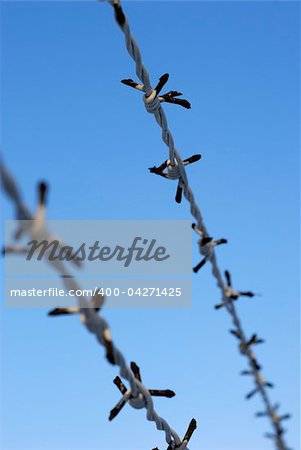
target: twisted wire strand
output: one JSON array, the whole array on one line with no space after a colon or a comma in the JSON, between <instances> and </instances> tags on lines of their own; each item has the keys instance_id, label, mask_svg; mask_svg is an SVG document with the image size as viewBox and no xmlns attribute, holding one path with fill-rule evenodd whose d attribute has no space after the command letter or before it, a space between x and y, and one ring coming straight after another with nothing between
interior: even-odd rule
<instances>
[{"instance_id":1,"label":"twisted wire strand","mask_svg":"<svg viewBox=\"0 0 301 450\"><path fill-rule=\"evenodd\" d=\"M126 47L135 64L136 74L145 87L144 104L147 112L154 115L156 121L162 130L162 139L169 150L169 159L173 165L176 159L179 169L180 177L184 192L184 196L190 205L190 211L192 215L197 221L197 225L204 237L209 237L203 217L190 187L183 161L179 153L174 146L174 140L171 132L168 127L167 119L162 106L151 86L149 74L143 64L140 50L131 32L130 25L119 0L106 0L114 9L116 22L124 34ZM277 450L288 450L283 437L284 430L281 425L281 417L276 413L266 389L265 381L260 372L260 368L253 352L248 345L248 341L235 307L232 300L226 294L226 289L213 247L211 246L206 251L206 255L212 266L212 273L221 292L222 300L224 307L230 315L234 326L240 337L240 348L246 349L240 352L248 359L250 368L254 381L256 390L261 396L265 409L262 415L266 415L270 420L274 434L271 436L274 441Z\"/></svg>"},{"instance_id":2,"label":"twisted wire strand","mask_svg":"<svg viewBox=\"0 0 301 450\"><path fill-rule=\"evenodd\" d=\"M146 408L147 412L146 416L148 421L154 421L158 430L164 430L166 442L173 448L177 448L180 450L189 450L186 446L182 446L182 441L176 431L171 428L167 421L156 412L152 398L148 390L143 383L135 378L132 371L128 365L123 354L115 345L112 340L114 357L114 364L120 367L119 375L130 383L130 388L123 397L133 408L138 409ZM91 333L95 334L96 338L101 345L105 347L104 335L104 331L109 330L108 321L89 306L89 302L85 297L78 297L81 313L84 317L82 321L86 327ZM75 279L71 276L66 274L65 270L62 278L64 283L68 289L73 289L74 291L81 290Z\"/></svg>"},{"instance_id":3,"label":"twisted wire strand","mask_svg":"<svg viewBox=\"0 0 301 450\"><path fill-rule=\"evenodd\" d=\"M113 364L119 366L119 373L121 377L129 382L130 388L124 396L123 399L129 403L133 408L138 409L145 408L147 420L155 422L156 426L158 430L163 430L165 434L165 439L170 449L189 450L186 441L182 441L176 431L169 425L167 421L156 412L153 401L149 391L142 382L136 379L123 354L115 345L111 338L111 342L113 350L114 360ZM20 191L14 178L4 165L0 157L0 179L2 187L5 193L15 205L16 209L15 217L18 221L19 228L18 233L23 235L27 234L31 239L44 240L51 242L53 240L53 236L47 227L45 220L45 214L40 214L39 209L35 215L30 212L23 202ZM110 334L108 321L92 308L88 299L83 296L76 296L80 310L81 320L89 331L93 334L101 345L106 348L105 335ZM68 273L64 265L61 261L49 261L48 262L56 272L60 274L63 283L68 290L82 291L78 283L72 275ZM19 219L22 213L22 220Z\"/></svg>"}]
</instances>

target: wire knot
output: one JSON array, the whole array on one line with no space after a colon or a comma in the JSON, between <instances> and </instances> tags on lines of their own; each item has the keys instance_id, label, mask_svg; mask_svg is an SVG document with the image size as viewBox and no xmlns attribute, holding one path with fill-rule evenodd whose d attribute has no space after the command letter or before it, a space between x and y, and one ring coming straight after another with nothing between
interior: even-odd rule
<instances>
[{"instance_id":1,"label":"wire knot","mask_svg":"<svg viewBox=\"0 0 301 450\"><path fill-rule=\"evenodd\" d=\"M182 167L180 167L179 163L175 157L173 159L169 159L165 161L158 167L154 166L149 169L150 173L153 173L161 176L167 179L174 180L178 180L178 186L176 194L175 199L177 203L181 203L182 195L182 191L185 185L181 173ZM199 161L201 158L201 154L196 154L180 162L182 166L186 166L192 163Z\"/></svg>"},{"instance_id":2,"label":"wire knot","mask_svg":"<svg viewBox=\"0 0 301 450\"><path fill-rule=\"evenodd\" d=\"M199 248L200 254L208 258L210 257L213 249L213 246L211 245L211 241L209 242L202 243L202 239L200 239L198 243L199 244Z\"/></svg>"},{"instance_id":3,"label":"wire knot","mask_svg":"<svg viewBox=\"0 0 301 450\"><path fill-rule=\"evenodd\" d=\"M232 302L233 301L235 301L242 296L249 297L254 297L256 294L250 291L243 291L233 290L232 287L231 277L230 273L226 270L225 272L225 276L227 284L225 285L224 298L222 303L215 305L215 309L218 309L224 306L228 303L228 304Z\"/></svg>"},{"instance_id":4,"label":"wire knot","mask_svg":"<svg viewBox=\"0 0 301 450\"><path fill-rule=\"evenodd\" d=\"M222 244L226 244L227 240L223 238L215 240L211 237L203 230L199 228L197 224L193 223L192 225L192 229L202 238L198 240L199 250L201 254L204 258L201 260L199 264L193 268L193 272L196 273L199 271L212 256L213 252L213 247L215 247Z\"/></svg>"},{"instance_id":5,"label":"wire knot","mask_svg":"<svg viewBox=\"0 0 301 450\"><path fill-rule=\"evenodd\" d=\"M139 393L136 397L132 397L129 399L129 403L133 408L137 409L141 409L145 407L146 403L144 396L141 394L143 393Z\"/></svg>"},{"instance_id":6,"label":"wire knot","mask_svg":"<svg viewBox=\"0 0 301 450\"><path fill-rule=\"evenodd\" d=\"M147 406L147 402L143 394L139 392L136 397L133 396L131 390L126 388L121 379L117 376L113 381L123 396L116 406L111 410L109 418L110 421L114 419L124 406L128 402L133 408L137 409L141 409ZM176 394L174 392L168 389L162 390L148 389L149 396L157 396L171 398ZM135 362L131 362L131 369L134 375L135 379L141 383L142 382L139 368Z\"/></svg>"},{"instance_id":7,"label":"wire knot","mask_svg":"<svg viewBox=\"0 0 301 450\"><path fill-rule=\"evenodd\" d=\"M181 106L187 109L191 109L191 104L185 99L179 99L178 97L182 95L182 93L175 91L170 91L163 95L159 95L162 89L167 82L169 78L169 74L166 73L160 77L159 81L156 87L154 88L149 96L144 96L144 100L147 111L151 113L155 113L159 108L160 102L164 102L176 104ZM138 83L131 79L124 79L120 81L126 85L143 92L146 92L146 88L145 85ZM118 22L121 27L124 25ZM154 97L158 97L156 101Z\"/></svg>"},{"instance_id":8,"label":"wire knot","mask_svg":"<svg viewBox=\"0 0 301 450\"><path fill-rule=\"evenodd\" d=\"M147 97L145 94L143 97L143 99L147 112L154 114L160 109L160 101L157 95L157 94L156 90L153 90L151 94Z\"/></svg>"}]
</instances>

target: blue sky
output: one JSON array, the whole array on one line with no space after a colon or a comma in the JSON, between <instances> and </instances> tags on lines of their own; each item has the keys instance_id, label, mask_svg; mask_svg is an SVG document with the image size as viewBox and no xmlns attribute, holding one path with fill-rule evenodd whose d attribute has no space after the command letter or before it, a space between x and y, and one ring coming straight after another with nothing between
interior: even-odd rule
<instances>
[{"instance_id":1,"label":"blue sky","mask_svg":"<svg viewBox=\"0 0 301 450\"><path fill-rule=\"evenodd\" d=\"M247 333L257 332L267 343L256 349L267 379L276 383L271 398L281 402L282 412L292 412L293 418L288 423L287 443L296 450L299 446L299 230L299 4L294 2L126 2L124 6L154 85L164 72L171 73L166 90L180 90L192 104L190 112L169 104L165 108L177 147L183 157L200 152L203 160L189 169L189 178L211 235L228 238L229 244L218 249L220 266L231 271L235 287L262 293L261 297L239 301L238 310ZM29 206L35 208L37 180L46 179L50 184L48 219L189 219L189 210L185 201L179 206L174 201L175 185L148 173L147 168L163 161L167 154L154 119L144 111L140 93L120 84L122 78L135 78L134 67L124 47L123 36L114 21L109 5L92 2L2 2L2 149L6 163L16 176ZM108 412L121 397L112 382L117 370L107 365L102 350L75 317L48 319L45 310L14 310L2 307L2 446L4 450L132 449L165 448L163 434L145 419L145 413L126 407L112 423L107 422ZM230 320L225 311L214 312L213 306L220 299L208 266L193 278L193 307L186 310L108 310L103 312L110 323L115 341L129 360L135 360L140 366L144 382L151 387L171 388L178 394L172 400L156 399L156 409L180 434L184 433L191 417L198 419L198 429L191 441L190 449L223 450L265 450L273 446L261 435L270 428L265 419L254 419L254 413L262 408L258 397L246 403L243 396L253 387L249 380L238 375L247 365L237 351L235 341L229 334ZM14 217L11 205L2 197L6 220ZM200 260L195 248L193 265Z\"/></svg>"}]
</instances>

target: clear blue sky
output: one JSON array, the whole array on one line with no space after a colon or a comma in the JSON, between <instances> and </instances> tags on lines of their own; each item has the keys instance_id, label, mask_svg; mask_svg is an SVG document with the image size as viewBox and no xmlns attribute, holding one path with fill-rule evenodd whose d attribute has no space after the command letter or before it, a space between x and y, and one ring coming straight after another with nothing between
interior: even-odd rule
<instances>
[{"instance_id":1,"label":"clear blue sky","mask_svg":"<svg viewBox=\"0 0 301 450\"><path fill-rule=\"evenodd\" d=\"M163 73L170 72L167 90L180 90L193 105L190 111L169 104L165 108L178 150L184 156L202 152L203 159L189 170L189 177L212 236L229 238L229 245L218 248L218 257L222 268L231 270L235 288L260 292L263 296L239 302L238 309L247 333L257 332L267 343L256 349L267 379L276 383L272 398L281 402L283 412L291 412L294 418L288 422L287 442L295 450L299 449L299 289L298 182L299 160L299 3L289 2L125 2L125 8L154 85ZM187 204L178 205L173 201L175 185L148 173L147 168L164 160L168 152L161 142L159 127L144 110L140 93L120 84L122 78L135 78L133 64L125 50L122 34L114 22L110 5L93 2L12 2L2 2L2 147L6 163L16 176L29 206L35 207L35 186L39 179L47 179L51 187L48 210L49 219L186 219L190 216ZM165 448L163 434L145 419L145 412L126 407L112 423L107 422L108 412L121 397L112 382L117 370L106 363L102 350L75 317L49 319L45 310L11 310L2 307L2 450L109 450ZM140 365L144 382L150 387L175 389L176 398L156 400L156 408L181 435L192 417L198 419L198 429L191 441L191 450L266 450L273 445L261 435L270 428L265 419L254 419L254 413L262 408L258 397L246 403L244 396L252 387L251 381L238 375L247 365L237 351L235 340L229 334L230 320L225 311L215 312L212 306L221 299L207 266L193 280L193 308L185 310L105 310L116 344L123 349L128 360L135 360ZM11 205L3 198L6 219L14 217ZM195 250L193 265L200 260Z\"/></svg>"}]
</instances>

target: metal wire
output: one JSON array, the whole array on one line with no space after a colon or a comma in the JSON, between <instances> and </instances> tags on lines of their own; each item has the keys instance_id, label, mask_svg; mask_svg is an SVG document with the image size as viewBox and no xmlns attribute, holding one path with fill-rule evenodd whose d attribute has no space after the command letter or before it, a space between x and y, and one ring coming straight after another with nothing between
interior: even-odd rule
<instances>
[{"instance_id":1,"label":"metal wire","mask_svg":"<svg viewBox=\"0 0 301 450\"><path fill-rule=\"evenodd\" d=\"M108 322L91 306L90 301L82 295L77 297L80 309L81 320L89 331L93 334L101 345L107 348L108 338L110 342L113 354L113 358L108 358L109 361L115 365L119 366L119 375L130 383L130 388L123 397L133 408L138 409L145 408L147 420L155 422L157 429L164 431L166 441L170 449L188 450L187 443L189 442L181 439L174 429L171 428L167 421L156 412L150 392L134 375L123 354L114 344L110 334ZM1 184L4 191L14 204L16 209L15 215L18 222L19 228L16 233L17 237L28 234L31 239L40 241L45 240L50 242L53 240L53 236L47 227L45 219L45 204L39 204L35 214L31 213L24 203L19 189L13 177L9 172L0 159L0 168ZM74 277L68 273L65 267L61 261L47 261L53 268L57 272L61 275L62 281L66 288L75 292L81 289ZM12 246L9 253L20 253L20 246ZM21 215L24 220L19 220Z\"/></svg>"},{"instance_id":2,"label":"metal wire","mask_svg":"<svg viewBox=\"0 0 301 450\"><path fill-rule=\"evenodd\" d=\"M167 421L158 415L154 408L153 400L149 391L134 375L127 363L122 353L114 344L110 334L108 323L95 309L91 308L89 299L77 296L82 320L89 332L94 333L99 343L106 348L109 339L113 353L110 362L119 366L119 375L129 382L130 387L125 393L122 400L127 402L135 409L145 408L147 412L146 416L148 420L155 422L157 429L164 431L166 441L169 445L168 450L188 450L187 444L196 426L196 421L192 420L183 439L170 427ZM233 302L238 291L232 291L229 286L225 284L218 265L213 245L207 245L199 245L200 252L212 266L212 273L221 292L223 305L231 317L234 328L232 332L239 340L239 352L248 359L249 369L243 373L253 376L255 387L247 396L248 399L258 392L263 400L264 410L256 416L267 416L271 422L273 432L270 436L273 440L278 450L288 450L283 438L284 431L280 422L288 417L288 415L278 416L277 407L272 405L266 387L271 387L271 383L265 382L261 374L261 369L251 348L253 344L260 343L255 334L251 339L247 339ZM126 47L135 64L137 76L142 83L145 94L143 98L146 110L154 116L162 131L162 138L169 150L169 160L171 165L177 165L179 182L189 203L192 216L196 219L198 228L203 238L209 237L202 215L190 187L183 162L179 153L175 148L173 137L168 127L167 120L156 91L152 89L148 72L142 62L140 51L131 33L128 21L122 9L120 2L116 0L107 0L114 8L116 21L124 33ZM16 234L16 238L22 233L28 233L33 238L37 235L41 240L41 235L52 239L46 226L43 205L38 209L36 215L31 214L24 204L15 181L0 159L0 170L2 186L6 193L14 203L16 208L16 219L26 221L20 224L20 228ZM70 275L66 274L66 269L56 263L52 267L61 274L64 285L69 289L80 289L75 279ZM30 219L31 226L27 227Z\"/></svg>"},{"instance_id":3,"label":"metal wire","mask_svg":"<svg viewBox=\"0 0 301 450\"><path fill-rule=\"evenodd\" d=\"M156 121L162 130L162 139L169 149L169 157L171 164L177 164L179 169L179 179L183 188L184 195L190 205L190 212L197 222L197 226L204 238L209 237L203 217L190 187L183 161L179 153L174 145L174 140L171 132L168 127L167 119L159 99L155 90L152 89L148 72L142 62L141 54L138 46L131 32L128 20L123 10L119 0L106 0L114 7L115 16L115 20L124 34L126 47L135 64L135 68L137 76L144 86L144 91L143 100L147 112L154 115ZM288 450L283 437L284 431L281 422L285 416L279 416L276 411L277 407L273 406L267 391L267 387L271 387L271 383L266 383L261 373L261 369L251 348L250 342L247 338L238 315L232 299L223 280L222 274L217 262L216 254L212 245L207 245L204 247L200 248L201 252L211 264L212 268L212 273L221 292L222 302L230 316L236 333L240 341L239 350L247 358L249 365L249 369L248 373L253 376L255 387L247 397L250 398L253 394L258 393L261 397L265 408L261 415L267 416L270 420L273 432L269 437L273 439L277 450Z\"/></svg>"}]
</instances>

